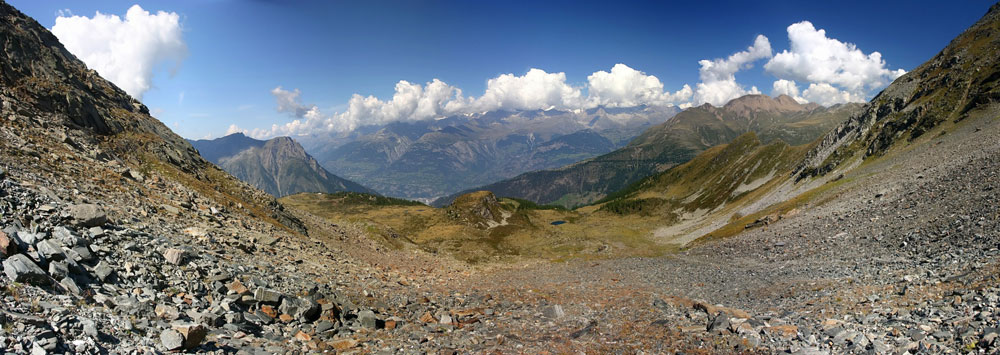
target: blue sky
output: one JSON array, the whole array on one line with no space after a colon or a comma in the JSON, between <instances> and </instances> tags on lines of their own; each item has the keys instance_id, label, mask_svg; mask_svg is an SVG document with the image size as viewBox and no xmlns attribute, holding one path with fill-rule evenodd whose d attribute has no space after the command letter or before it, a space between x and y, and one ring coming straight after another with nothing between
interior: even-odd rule
<instances>
[{"instance_id":1,"label":"blue sky","mask_svg":"<svg viewBox=\"0 0 1000 355\"><path fill-rule=\"evenodd\" d=\"M124 16L133 3L152 13L163 11L177 13L186 54L182 60L160 65L142 99L158 118L186 138L222 137L233 123L244 129L264 128L298 119L292 110L277 111L280 94L305 109L315 106L317 114L335 121L355 93L388 101L400 80L422 85L439 78L450 88L460 88L467 99L484 95L488 80L510 73L519 78L535 67L548 74L565 73L565 83L573 87L585 87L594 71L610 71L617 62L657 78L666 94L699 84L700 59L726 58L753 45L758 34L767 37L774 55L790 48L788 26L806 20L831 39L854 44L864 54L879 51L888 71L910 70L934 55L954 37L983 15L992 2L984 1L931 2L894 1L880 2L640 2L522 2L356 1L352 2L206 1L63 1L8 0L13 5L51 29L60 14L93 17L96 12ZM765 71L766 58L742 64L734 78L745 90L754 86L769 95L779 70ZM507 107L503 102L492 106L466 104L462 107ZM358 123L386 121L389 115ZM862 94L869 96L878 90L867 88ZM433 113L460 112L443 108ZM797 80L800 90L810 84ZM677 104L684 100L661 98ZM279 86L288 91L272 92Z\"/></svg>"}]
</instances>

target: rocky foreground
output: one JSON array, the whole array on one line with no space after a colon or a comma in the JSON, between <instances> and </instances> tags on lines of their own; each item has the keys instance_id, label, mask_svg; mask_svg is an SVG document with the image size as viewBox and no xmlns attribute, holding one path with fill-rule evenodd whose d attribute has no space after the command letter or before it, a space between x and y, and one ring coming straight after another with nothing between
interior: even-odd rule
<instances>
[{"instance_id":1,"label":"rocky foreground","mask_svg":"<svg viewBox=\"0 0 1000 355\"><path fill-rule=\"evenodd\" d=\"M996 34L1000 32L1000 4L938 57L890 86L878 100L819 143L828 148L808 174L821 189L792 210L750 225L733 238L699 241L678 252L658 258L584 259L556 262L513 258L502 263L470 265L412 248L389 249L368 235L368 226L322 219L284 206L204 161L196 150L148 114L148 109L82 65L43 27L0 0L0 194L0 348L10 353L165 353L169 352L260 353L775 353L824 354L857 353L1000 353L1000 138L1000 118ZM869 160L850 165L855 148ZM976 90L952 90L959 81Z\"/></svg>"},{"instance_id":2,"label":"rocky foreground","mask_svg":"<svg viewBox=\"0 0 1000 355\"><path fill-rule=\"evenodd\" d=\"M645 351L655 353L785 352L794 353L993 353L1000 347L1000 281L998 277L1000 144L984 138L1000 136L1000 127L989 117L969 124L926 148L857 171L860 181L829 192L838 199L785 216L778 222L723 241L708 242L665 258L576 261L555 264L529 261L473 267L415 250L386 250L353 225L337 226L298 211L310 235L221 228L245 223L239 215L195 197L174 211L162 206L145 216L130 213L141 208L124 203L108 203L58 186L59 178L8 167L0 180L3 269L2 343L6 351L21 353L186 352L257 353L342 352L377 353L501 353ZM122 179L156 186L156 179L120 168ZM870 173L901 164L908 167L879 175Z\"/></svg>"}]
</instances>

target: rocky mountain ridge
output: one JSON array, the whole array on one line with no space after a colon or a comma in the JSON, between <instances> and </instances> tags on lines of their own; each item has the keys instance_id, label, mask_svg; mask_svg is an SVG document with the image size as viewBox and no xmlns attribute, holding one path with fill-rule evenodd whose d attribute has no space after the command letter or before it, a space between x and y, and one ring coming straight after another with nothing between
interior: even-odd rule
<instances>
[{"instance_id":1,"label":"rocky mountain ridge","mask_svg":"<svg viewBox=\"0 0 1000 355\"><path fill-rule=\"evenodd\" d=\"M391 123L372 132L365 132L347 137L323 135L296 137L329 171L349 179L363 182L382 194L413 199L427 199L439 197L459 190L497 181L523 172L562 166L614 150L649 127L664 122L679 111L676 107L640 107L625 108L596 108L578 111L543 110L521 111L494 111L476 114L454 116L436 120Z\"/></svg>"},{"instance_id":2,"label":"rocky mountain ridge","mask_svg":"<svg viewBox=\"0 0 1000 355\"><path fill-rule=\"evenodd\" d=\"M747 132L755 132L765 144L778 138L792 145L807 144L861 108L857 103L824 108L814 104L802 105L787 96L772 98L762 95L749 95L734 100L722 107L707 105L687 109L666 122L647 130L632 140L624 147L603 155L556 169L531 172L506 180L473 189L492 191L500 196L516 197L544 204L554 203L566 206L576 206L592 203L643 178L688 161L709 147L726 143ZM442 206L468 190L435 201L434 206Z\"/></svg>"},{"instance_id":3,"label":"rocky mountain ridge","mask_svg":"<svg viewBox=\"0 0 1000 355\"><path fill-rule=\"evenodd\" d=\"M373 191L352 181L341 178L328 172L296 142L291 137L279 137L264 141L256 140L240 134L234 134L214 140L200 140L191 142L200 152L214 158L213 162L229 173L242 180L276 197L305 192L321 192L328 193L344 191L372 193Z\"/></svg>"}]
</instances>

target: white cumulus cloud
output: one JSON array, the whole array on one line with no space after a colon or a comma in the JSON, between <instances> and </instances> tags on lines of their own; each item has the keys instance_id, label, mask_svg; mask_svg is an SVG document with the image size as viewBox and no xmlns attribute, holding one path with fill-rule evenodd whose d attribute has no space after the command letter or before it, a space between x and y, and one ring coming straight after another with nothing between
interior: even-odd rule
<instances>
[{"instance_id":1,"label":"white cumulus cloud","mask_svg":"<svg viewBox=\"0 0 1000 355\"><path fill-rule=\"evenodd\" d=\"M392 99L384 100L374 96L352 95L343 112L328 114L322 113L318 107L301 103L299 90L286 90L279 86L270 91L277 100L277 111L293 115L296 119L287 123L250 131L250 135L257 137L304 134L320 131L350 131L362 126L387 124L396 121L410 121L432 119L451 115L499 110L540 110L556 109L571 110L604 105L614 107L627 107L641 105L669 105L685 102L693 96L693 90L687 85L672 93L663 91L664 84L656 77L617 63L610 72L598 71L588 77L587 96L582 88L568 85L565 72L549 73L540 69L531 69L523 75L503 74L488 80L484 94L478 97L465 97L462 90L436 78L422 85L403 80L396 83Z\"/></svg>"},{"instance_id":2,"label":"white cumulus cloud","mask_svg":"<svg viewBox=\"0 0 1000 355\"><path fill-rule=\"evenodd\" d=\"M548 73L543 70L532 68L524 76L517 76L513 74L503 74L495 78L488 80L485 93L471 103L476 111L485 111L498 109L513 110L530 110L555 108L560 109L575 108L581 106L583 98L582 91L567 84L565 73Z\"/></svg>"},{"instance_id":3,"label":"white cumulus cloud","mask_svg":"<svg viewBox=\"0 0 1000 355\"><path fill-rule=\"evenodd\" d=\"M642 105L664 105L684 102L692 98L693 92L689 85L685 85L679 90L672 94L664 91L664 84L656 77L634 69L620 63L613 66L610 72L598 71L588 76L588 102L592 105L603 105L613 107L628 107Z\"/></svg>"},{"instance_id":4,"label":"white cumulus cloud","mask_svg":"<svg viewBox=\"0 0 1000 355\"><path fill-rule=\"evenodd\" d=\"M832 106L830 105L852 102L862 102L866 101L863 95L839 89L827 83L813 83L801 93L804 99L824 106Z\"/></svg>"},{"instance_id":5,"label":"white cumulus cloud","mask_svg":"<svg viewBox=\"0 0 1000 355\"><path fill-rule=\"evenodd\" d=\"M141 100L144 93L153 86L152 81L155 69L164 64L172 65L171 69L175 70L187 55L187 47L182 35L182 27L177 13L160 11L153 14L134 4L127 11L124 19L116 15L103 14L98 11L93 17L73 16L70 11L65 11L57 18L51 31L67 49L90 67L134 97Z\"/></svg>"},{"instance_id":6,"label":"white cumulus cloud","mask_svg":"<svg viewBox=\"0 0 1000 355\"><path fill-rule=\"evenodd\" d=\"M866 54L851 43L846 43L826 36L825 30L815 28L811 22L803 21L790 25L787 29L791 48L778 53L764 66L766 71L780 78L810 83L810 87L803 92L803 96L810 101L822 104L826 102L864 101L868 91L884 86L905 73L902 69L890 70L878 51ZM828 98L820 95L833 95Z\"/></svg>"},{"instance_id":7,"label":"white cumulus cloud","mask_svg":"<svg viewBox=\"0 0 1000 355\"><path fill-rule=\"evenodd\" d=\"M694 104L709 103L716 106L720 106L733 99L749 94L756 94L760 92L755 86L748 90L735 81L735 72L751 67L753 62L765 58L771 57L772 49L768 37L759 34L754 40L754 44L745 50L733 54L726 58L717 58L713 60L699 60L701 82L697 84L694 97Z\"/></svg>"}]
</instances>

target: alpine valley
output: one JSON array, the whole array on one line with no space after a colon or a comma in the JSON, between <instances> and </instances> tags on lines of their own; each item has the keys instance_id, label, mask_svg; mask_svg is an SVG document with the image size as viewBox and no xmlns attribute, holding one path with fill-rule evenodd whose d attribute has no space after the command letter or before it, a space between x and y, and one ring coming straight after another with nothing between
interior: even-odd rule
<instances>
[{"instance_id":1,"label":"alpine valley","mask_svg":"<svg viewBox=\"0 0 1000 355\"><path fill-rule=\"evenodd\" d=\"M0 5L0 352L22 354L185 353L290 354L306 353L389 354L625 353L660 354L992 354L1000 352L1000 64L1000 3L922 64L897 76L867 102L820 106L795 95L743 95L718 106L708 104L680 109L668 105L484 112L365 126L344 134L318 133L258 140L239 133L214 140L185 140L151 114L154 110L88 66L44 26L5 1ZM99 13L94 18L124 22Z\"/></svg>"}]
</instances>

